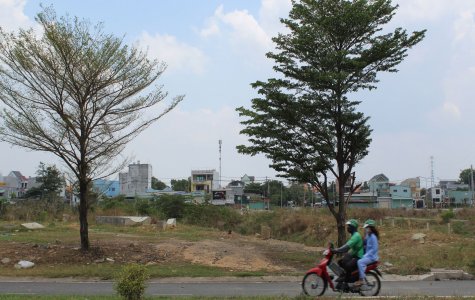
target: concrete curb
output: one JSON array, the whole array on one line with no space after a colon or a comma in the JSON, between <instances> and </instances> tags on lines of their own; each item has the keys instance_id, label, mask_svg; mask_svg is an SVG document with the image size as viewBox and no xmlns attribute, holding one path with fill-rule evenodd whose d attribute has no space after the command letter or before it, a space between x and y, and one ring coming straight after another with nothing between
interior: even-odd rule
<instances>
[{"instance_id":1,"label":"concrete curb","mask_svg":"<svg viewBox=\"0 0 475 300\"><path fill-rule=\"evenodd\" d=\"M457 270L435 269L431 269L431 273L424 275L424 277L420 280L429 281L454 280L473 280L474 276L465 272L461 270Z\"/></svg>"}]
</instances>

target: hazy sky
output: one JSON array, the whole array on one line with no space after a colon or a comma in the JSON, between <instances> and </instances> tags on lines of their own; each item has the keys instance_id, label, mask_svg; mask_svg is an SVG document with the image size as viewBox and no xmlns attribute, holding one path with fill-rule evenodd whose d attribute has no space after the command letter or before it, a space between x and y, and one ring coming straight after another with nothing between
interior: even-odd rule
<instances>
[{"instance_id":1,"label":"hazy sky","mask_svg":"<svg viewBox=\"0 0 475 300\"><path fill-rule=\"evenodd\" d=\"M282 29L278 18L287 16L290 6L290 0L158 0L125 1L111 0L94 1L90 0L42 0L44 6L52 5L60 15L68 14L88 19L94 23L103 22L107 31L125 37L125 42L149 48L149 56L165 61L169 66L160 81L171 96L185 94L186 98L179 106L146 131L128 146L125 153L144 163L152 163L154 176L168 182L169 178L187 178L191 169L219 169L218 140L223 139L222 166L223 180L240 177L245 173L259 177L275 177L275 172L267 167L269 163L264 157L251 157L238 154L234 147L247 141L239 133L241 127L235 108L239 106L249 106L255 91L251 89L250 83L273 76L271 62L263 55L273 48L270 38ZM410 51L398 74L383 74L377 90L357 95L363 102L360 109L371 118L373 137L369 155L355 168L358 180L369 180L374 174L385 173L393 182L416 176L430 177L430 156L434 155L434 170L436 179L457 179L460 170L475 162L475 138L473 134L475 103L475 0L396 0L400 7L397 15L389 27L401 26L410 30L428 29L426 40ZM18 170L27 175L33 175L40 161L58 163L55 158L47 154L29 152L0 143L0 172L5 175L12 170ZM39 1L11 0L0 0L0 26L8 30L35 25L34 17L40 10Z\"/></svg>"}]
</instances>

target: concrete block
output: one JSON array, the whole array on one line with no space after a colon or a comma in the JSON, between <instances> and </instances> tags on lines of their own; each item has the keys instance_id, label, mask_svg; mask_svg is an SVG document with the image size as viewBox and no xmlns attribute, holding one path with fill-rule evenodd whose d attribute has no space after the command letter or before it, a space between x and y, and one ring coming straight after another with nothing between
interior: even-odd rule
<instances>
[{"instance_id":1,"label":"concrete block","mask_svg":"<svg viewBox=\"0 0 475 300\"><path fill-rule=\"evenodd\" d=\"M147 225L151 224L151 218L149 217L143 217L123 216L96 216L96 224L107 224L119 226L128 226Z\"/></svg>"},{"instance_id":2,"label":"concrete block","mask_svg":"<svg viewBox=\"0 0 475 300\"><path fill-rule=\"evenodd\" d=\"M175 228L177 224L176 221L176 219L174 218L170 218L172 219L168 219L166 223L167 228Z\"/></svg>"},{"instance_id":3,"label":"concrete block","mask_svg":"<svg viewBox=\"0 0 475 300\"><path fill-rule=\"evenodd\" d=\"M36 229L43 229L44 227L44 226L38 223L34 222L30 223L25 223L21 224L21 226L27 229L35 230Z\"/></svg>"}]
</instances>

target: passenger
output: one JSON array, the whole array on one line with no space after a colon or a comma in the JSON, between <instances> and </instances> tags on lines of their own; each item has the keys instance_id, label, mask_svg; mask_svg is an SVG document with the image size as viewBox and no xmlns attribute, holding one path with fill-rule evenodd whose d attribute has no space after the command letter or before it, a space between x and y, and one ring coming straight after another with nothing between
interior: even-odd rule
<instances>
[{"instance_id":1,"label":"passenger","mask_svg":"<svg viewBox=\"0 0 475 300\"><path fill-rule=\"evenodd\" d=\"M379 249L378 243L379 239L379 233L376 227L376 223L374 220L368 219L364 224L363 228L365 229L365 245L366 243L365 253L363 257L359 259L357 263L359 272L359 280L355 282L355 286L360 286L365 284L366 272L366 267L370 264L378 261L379 259L378 253Z\"/></svg>"}]
</instances>

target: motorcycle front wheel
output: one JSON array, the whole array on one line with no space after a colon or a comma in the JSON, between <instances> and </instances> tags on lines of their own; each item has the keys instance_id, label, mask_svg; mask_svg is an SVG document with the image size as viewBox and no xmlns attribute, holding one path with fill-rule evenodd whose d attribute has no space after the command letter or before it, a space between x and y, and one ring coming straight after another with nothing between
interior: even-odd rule
<instances>
[{"instance_id":1,"label":"motorcycle front wheel","mask_svg":"<svg viewBox=\"0 0 475 300\"><path fill-rule=\"evenodd\" d=\"M327 288L327 281L325 280L317 274L315 273L309 273L304 276L302 283L302 288L305 295L315 297L320 296L324 294Z\"/></svg>"},{"instance_id":2,"label":"motorcycle front wheel","mask_svg":"<svg viewBox=\"0 0 475 300\"><path fill-rule=\"evenodd\" d=\"M365 284L362 285L360 289L360 295L363 296L369 296L373 297L378 295L380 291L381 287L381 282L379 276L374 272L371 271L367 273L366 274Z\"/></svg>"}]
</instances>

